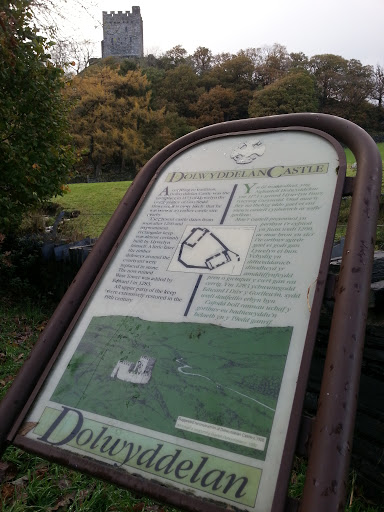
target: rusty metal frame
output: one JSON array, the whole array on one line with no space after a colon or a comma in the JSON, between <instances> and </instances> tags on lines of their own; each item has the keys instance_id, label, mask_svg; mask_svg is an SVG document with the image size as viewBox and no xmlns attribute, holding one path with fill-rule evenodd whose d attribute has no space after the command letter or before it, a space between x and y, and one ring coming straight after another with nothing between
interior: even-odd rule
<instances>
[{"instance_id":1,"label":"rusty metal frame","mask_svg":"<svg viewBox=\"0 0 384 512\"><path fill-rule=\"evenodd\" d=\"M0 406L0 448L11 442L27 450L109 480L111 469L84 457L64 454L56 448L47 446L42 450L40 444L17 434L23 420L68 336L146 195L159 170L167 160L183 149L206 138L259 130L309 129L320 130L348 146L356 156L358 168L338 287L317 417L310 444L311 451L301 511L339 510L345 499L346 481L349 464L363 347L380 191L382 165L380 155L375 144L365 131L352 123L343 119L323 114L290 114L222 123L198 130L179 139L162 150L146 164L126 193L99 240L66 293L32 352ZM286 490L300 419L302 404L312 351L311 346L315 339L318 317L312 314L306 340L313 341L306 345L285 446L285 450L272 510L282 510L286 499ZM164 501L193 510L212 512L221 509L217 506L125 473L120 475L115 471L112 480L118 485L135 489L140 492L147 492ZM313 311L320 309L329 258L330 247L323 254ZM330 223L336 226L338 205L334 204ZM326 246L332 242L334 227L328 231ZM340 194L344 181L339 179L337 187Z\"/></svg>"}]
</instances>

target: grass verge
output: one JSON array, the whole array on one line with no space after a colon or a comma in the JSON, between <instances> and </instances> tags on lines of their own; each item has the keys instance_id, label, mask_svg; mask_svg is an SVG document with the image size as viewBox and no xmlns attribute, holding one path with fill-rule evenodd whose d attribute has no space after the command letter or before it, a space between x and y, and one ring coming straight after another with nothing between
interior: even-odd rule
<instances>
[{"instance_id":1,"label":"grass verge","mask_svg":"<svg viewBox=\"0 0 384 512\"><path fill-rule=\"evenodd\" d=\"M62 234L68 236L73 239L81 239L89 236L93 238L98 237L101 233L129 187L132 181L127 181L123 182L115 182L80 184L72 184L68 186L68 191L62 196L57 196L51 200L58 205L58 212L62 210L70 212L80 212L79 216L72 219L63 225Z\"/></svg>"},{"instance_id":2,"label":"grass verge","mask_svg":"<svg viewBox=\"0 0 384 512\"><path fill-rule=\"evenodd\" d=\"M79 211L80 215L63 224L60 235L71 240L80 240L88 236L94 238L100 235L125 193L131 182L120 182L114 183L74 184L70 186L70 190L62 197L58 197L54 199L58 204L58 211L64 210L69 211ZM345 237L347 224L351 203L351 198L343 198L340 209L339 215L338 226L336 232L335 240L340 240L341 237ZM384 180L383 178L382 189L382 195L377 232L376 250L384 250ZM347 175L353 175L354 171L348 167ZM354 158L351 152L350 160L353 164ZM382 150L384 154L384 142Z\"/></svg>"}]
</instances>

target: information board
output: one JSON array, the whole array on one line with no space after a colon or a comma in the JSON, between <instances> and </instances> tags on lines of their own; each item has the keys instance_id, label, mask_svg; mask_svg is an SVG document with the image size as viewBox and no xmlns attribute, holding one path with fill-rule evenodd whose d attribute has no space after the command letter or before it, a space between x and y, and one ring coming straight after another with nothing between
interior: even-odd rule
<instances>
[{"instance_id":1,"label":"information board","mask_svg":"<svg viewBox=\"0 0 384 512\"><path fill-rule=\"evenodd\" d=\"M211 502L244 510L264 512L271 509L284 450L311 313L311 308L338 180L339 158L336 142L312 130L293 129L232 134L202 140L178 152L163 165L76 324L25 421L32 427L25 437L68 453L80 455Z\"/></svg>"}]
</instances>

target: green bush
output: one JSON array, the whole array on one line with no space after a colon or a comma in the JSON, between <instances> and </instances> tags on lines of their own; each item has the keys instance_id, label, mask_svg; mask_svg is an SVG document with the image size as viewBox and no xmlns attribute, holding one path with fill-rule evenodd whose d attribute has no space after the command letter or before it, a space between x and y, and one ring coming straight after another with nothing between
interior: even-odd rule
<instances>
[{"instance_id":1,"label":"green bush","mask_svg":"<svg viewBox=\"0 0 384 512\"><path fill-rule=\"evenodd\" d=\"M38 29L32 26L32 3L28 0L16 0L1 8L0 17L0 81L1 85L0 112L0 233L8 235L17 229L26 211L55 195L61 193L63 184L67 181L75 159L68 133L67 113L68 105L61 92L64 86L63 71L50 62L49 50L52 45L44 38L38 34Z\"/></svg>"}]
</instances>

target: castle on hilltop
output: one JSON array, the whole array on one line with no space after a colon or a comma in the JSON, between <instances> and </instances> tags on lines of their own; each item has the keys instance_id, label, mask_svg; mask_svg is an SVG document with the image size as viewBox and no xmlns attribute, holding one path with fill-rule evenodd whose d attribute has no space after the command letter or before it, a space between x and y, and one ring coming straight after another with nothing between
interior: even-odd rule
<instances>
[{"instance_id":1,"label":"castle on hilltop","mask_svg":"<svg viewBox=\"0 0 384 512\"><path fill-rule=\"evenodd\" d=\"M132 6L132 12L128 11L109 12L103 11L103 40L101 44L102 48L102 59L109 56L128 57L143 57L143 23L139 6Z\"/></svg>"}]
</instances>

